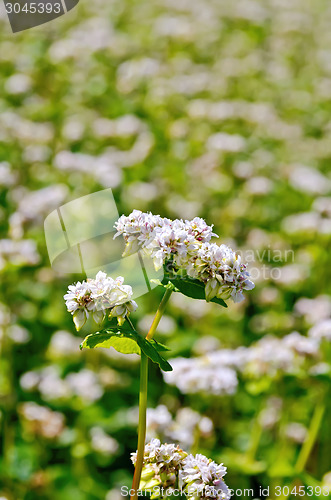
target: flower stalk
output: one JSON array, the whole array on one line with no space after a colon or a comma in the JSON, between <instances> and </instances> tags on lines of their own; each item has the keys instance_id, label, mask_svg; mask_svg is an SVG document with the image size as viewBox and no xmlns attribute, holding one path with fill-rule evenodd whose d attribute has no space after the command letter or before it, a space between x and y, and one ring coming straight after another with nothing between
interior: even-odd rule
<instances>
[{"instance_id":1,"label":"flower stalk","mask_svg":"<svg viewBox=\"0 0 331 500\"><path fill-rule=\"evenodd\" d=\"M140 376L139 407L138 441L137 452L137 461L134 473L133 481L132 486L133 493L130 498L133 500L137 500L138 491L143 465L146 430L147 399L148 371L148 357L141 351Z\"/></svg>"},{"instance_id":2,"label":"flower stalk","mask_svg":"<svg viewBox=\"0 0 331 500\"><path fill-rule=\"evenodd\" d=\"M148 379L148 358L141 350L140 379L139 406L138 442L137 453L137 458L133 480L132 487L132 494L129 500L137 500L138 496L138 492L141 476L143 466L146 432L147 397ZM162 299L155 315L151 326L146 337L147 340L151 340L155 333L171 295L172 291L167 289Z\"/></svg>"},{"instance_id":3,"label":"flower stalk","mask_svg":"<svg viewBox=\"0 0 331 500\"><path fill-rule=\"evenodd\" d=\"M296 476L298 476L303 472L305 468L314 446L322 423L324 414L326 409L325 403L321 401L315 408L310 425L308 432L307 437L301 449L296 463L294 469ZM291 492L295 485L295 479L289 487L289 492ZM290 494L287 495L283 494L281 500L287 500Z\"/></svg>"}]
</instances>

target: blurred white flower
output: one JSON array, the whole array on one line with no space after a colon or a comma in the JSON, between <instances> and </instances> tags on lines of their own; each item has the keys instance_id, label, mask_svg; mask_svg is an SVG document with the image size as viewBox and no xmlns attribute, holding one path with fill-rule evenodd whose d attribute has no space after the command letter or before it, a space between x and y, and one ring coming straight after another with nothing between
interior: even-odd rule
<instances>
[{"instance_id":1,"label":"blurred white flower","mask_svg":"<svg viewBox=\"0 0 331 500\"><path fill-rule=\"evenodd\" d=\"M20 379L20 384L23 390L28 391L28 392L33 390L37 388L40 381L40 377L39 373L32 371L30 371L23 374Z\"/></svg>"},{"instance_id":2,"label":"blurred white flower","mask_svg":"<svg viewBox=\"0 0 331 500\"><path fill-rule=\"evenodd\" d=\"M218 134L211 135L208 139L207 144L207 148L211 150L221 151L226 152L239 152L244 150L246 143L245 139L239 135L232 135L225 133L216 133Z\"/></svg>"},{"instance_id":3,"label":"blurred white flower","mask_svg":"<svg viewBox=\"0 0 331 500\"><path fill-rule=\"evenodd\" d=\"M105 500L123 500L123 496L121 492L121 490L117 489L112 489L107 493L106 498Z\"/></svg>"},{"instance_id":4,"label":"blurred white flower","mask_svg":"<svg viewBox=\"0 0 331 500\"><path fill-rule=\"evenodd\" d=\"M91 441L91 445L93 450L104 455L109 456L116 454L119 448L118 442L113 438L104 432L104 430L100 427L93 427L90 431Z\"/></svg>"},{"instance_id":5,"label":"blurred white flower","mask_svg":"<svg viewBox=\"0 0 331 500\"><path fill-rule=\"evenodd\" d=\"M304 316L306 322L312 325L320 321L331 317L331 297L327 295L320 295L316 297L311 299L303 297L299 299L295 304L294 309L298 314Z\"/></svg>"},{"instance_id":6,"label":"blurred white flower","mask_svg":"<svg viewBox=\"0 0 331 500\"><path fill-rule=\"evenodd\" d=\"M329 192L331 188L331 180L326 177L320 172L315 168L303 165L295 165L290 174L289 181L292 186L300 191L311 194L325 194Z\"/></svg>"},{"instance_id":7,"label":"blurred white flower","mask_svg":"<svg viewBox=\"0 0 331 500\"><path fill-rule=\"evenodd\" d=\"M285 433L286 437L291 440L297 443L302 443L305 441L307 434L307 428L303 425L299 423L295 422L291 422L286 426Z\"/></svg>"},{"instance_id":8,"label":"blurred white flower","mask_svg":"<svg viewBox=\"0 0 331 500\"><path fill-rule=\"evenodd\" d=\"M309 275L310 269L309 271L308 267L302 264L288 264L278 268L278 273L274 277L274 281L275 281L285 286L291 286L296 283L304 281Z\"/></svg>"},{"instance_id":9,"label":"blurred white flower","mask_svg":"<svg viewBox=\"0 0 331 500\"><path fill-rule=\"evenodd\" d=\"M204 354L211 353L219 349L220 349L220 340L215 337L207 335L203 335L205 336L200 337L194 344L192 349L194 353L199 355Z\"/></svg>"},{"instance_id":10,"label":"blurred white flower","mask_svg":"<svg viewBox=\"0 0 331 500\"><path fill-rule=\"evenodd\" d=\"M320 217L318 213L314 212L305 212L297 214L291 215L285 218L282 222L282 226L285 231L290 234L294 234L298 232L307 231L314 233L318 228L320 223Z\"/></svg>"},{"instance_id":11,"label":"blurred white flower","mask_svg":"<svg viewBox=\"0 0 331 500\"><path fill-rule=\"evenodd\" d=\"M166 442L171 441L176 443L182 448L189 449L193 444L198 431L200 437L205 437L210 436L213 430L213 423L208 417L204 417L190 408L180 408L177 412L174 418L164 405L158 405L155 409L149 408L147 411L147 440L154 438L158 438Z\"/></svg>"},{"instance_id":12,"label":"blurred white flower","mask_svg":"<svg viewBox=\"0 0 331 500\"><path fill-rule=\"evenodd\" d=\"M40 370L39 375L40 379L38 385L38 389L41 393L42 397L45 401L50 401L60 399L65 399L71 396L72 392L67 382L60 377L58 367L54 366L50 366ZM27 383L27 379L23 378L21 382ZM29 382L34 381L31 374Z\"/></svg>"},{"instance_id":13,"label":"blurred white flower","mask_svg":"<svg viewBox=\"0 0 331 500\"><path fill-rule=\"evenodd\" d=\"M309 330L308 335L314 339L321 340L325 339L326 340L331 341L331 319L326 319L317 323Z\"/></svg>"},{"instance_id":14,"label":"blurred white flower","mask_svg":"<svg viewBox=\"0 0 331 500\"><path fill-rule=\"evenodd\" d=\"M314 211L315 210L321 214L331 218L331 197L319 197L314 200L312 207Z\"/></svg>"},{"instance_id":15,"label":"blurred white flower","mask_svg":"<svg viewBox=\"0 0 331 500\"><path fill-rule=\"evenodd\" d=\"M59 437L64 429L65 416L62 413L53 411L46 407L38 405L32 401L20 404L19 411L22 416L30 425L30 429L36 434L38 434L45 438L52 439Z\"/></svg>"},{"instance_id":16,"label":"blurred white flower","mask_svg":"<svg viewBox=\"0 0 331 500\"><path fill-rule=\"evenodd\" d=\"M38 254L36 243L34 240L22 240L16 241L9 239L2 239L0 242L0 269L4 267L7 261L14 265L20 266L27 265L33 266L39 263L40 259L39 252Z\"/></svg>"},{"instance_id":17,"label":"blurred white flower","mask_svg":"<svg viewBox=\"0 0 331 500\"><path fill-rule=\"evenodd\" d=\"M11 193L12 198L18 201L18 206L16 211L10 219L10 223L15 225L16 221L19 219L22 225L26 221L33 221L40 222L40 220L52 210L56 208L64 202L68 193L68 188L63 184L58 184L35 191L21 190Z\"/></svg>"},{"instance_id":18,"label":"blurred white flower","mask_svg":"<svg viewBox=\"0 0 331 500\"><path fill-rule=\"evenodd\" d=\"M281 398L272 396L268 398L265 408L259 413L258 420L261 426L266 429L270 429L274 427L276 423L280 420L283 403Z\"/></svg>"},{"instance_id":19,"label":"blurred white flower","mask_svg":"<svg viewBox=\"0 0 331 500\"><path fill-rule=\"evenodd\" d=\"M119 185L122 177L120 169L111 159L107 159L105 155L97 157L91 155L80 153L74 153L70 151L61 151L55 156L54 163L57 169L67 171L76 171L91 175L102 185L105 187L115 187ZM93 165L93 169L91 169L91 165Z\"/></svg>"},{"instance_id":20,"label":"blurred white flower","mask_svg":"<svg viewBox=\"0 0 331 500\"><path fill-rule=\"evenodd\" d=\"M237 389L238 381L236 371L226 366L218 364L218 366L202 358L179 358L169 360L173 368L173 372L167 372L163 373L164 379L168 384L177 386L180 391L184 393L195 393L204 392L210 394L221 396L228 394L234 394Z\"/></svg>"},{"instance_id":21,"label":"blurred white flower","mask_svg":"<svg viewBox=\"0 0 331 500\"><path fill-rule=\"evenodd\" d=\"M142 82L156 75L160 72L161 68L161 64L155 59L149 58L145 58L135 59L126 61L121 64L118 68L117 73L117 86L120 91L124 93L128 93L132 91L137 86Z\"/></svg>"},{"instance_id":22,"label":"blurred white flower","mask_svg":"<svg viewBox=\"0 0 331 500\"><path fill-rule=\"evenodd\" d=\"M5 83L5 90L10 94L16 95L17 94L22 94L28 92L31 88L32 84L32 80L31 79L28 75L20 73L16 73L8 78Z\"/></svg>"},{"instance_id":23,"label":"blurred white flower","mask_svg":"<svg viewBox=\"0 0 331 500\"><path fill-rule=\"evenodd\" d=\"M80 397L84 400L93 402L99 400L103 395L104 391L99 382L98 378L96 374L90 370L86 369L82 369L82 370L76 373L71 373L66 376L65 381L68 385L74 394Z\"/></svg>"},{"instance_id":24,"label":"blurred white flower","mask_svg":"<svg viewBox=\"0 0 331 500\"><path fill-rule=\"evenodd\" d=\"M51 354L57 357L62 357L71 356L80 353L79 348L81 340L70 333L69 331L59 330L54 333L51 338L49 345L49 350Z\"/></svg>"},{"instance_id":25,"label":"blurred white flower","mask_svg":"<svg viewBox=\"0 0 331 500\"><path fill-rule=\"evenodd\" d=\"M11 165L7 162L0 162L0 185L4 187L9 187L13 186L16 182L17 178L17 173L12 170Z\"/></svg>"},{"instance_id":26,"label":"blurred white flower","mask_svg":"<svg viewBox=\"0 0 331 500\"><path fill-rule=\"evenodd\" d=\"M265 195L271 192L273 188L273 181L265 177L253 177L246 182L245 187L245 188L250 194L255 195Z\"/></svg>"},{"instance_id":27,"label":"blurred white flower","mask_svg":"<svg viewBox=\"0 0 331 500\"><path fill-rule=\"evenodd\" d=\"M8 335L15 343L20 344L24 344L28 342L30 340L31 336L28 330L25 328L19 325L11 325L8 329Z\"/></svg>"},{"instance_id":28,"label":"blurred white flower","mask_svg":"<svg viewBox=\"0 0 331 500\"><path fill-rule=\"evenodd\" d=\"M146 129L146 127L142 121L138 117L134 115L124 115L115 120L112 120L104 118L97 118L93 123L93 130L95 134L99 137L103 138L112 137L129 137L133 135L136 135Z\"/></svg>"}]
</instances>

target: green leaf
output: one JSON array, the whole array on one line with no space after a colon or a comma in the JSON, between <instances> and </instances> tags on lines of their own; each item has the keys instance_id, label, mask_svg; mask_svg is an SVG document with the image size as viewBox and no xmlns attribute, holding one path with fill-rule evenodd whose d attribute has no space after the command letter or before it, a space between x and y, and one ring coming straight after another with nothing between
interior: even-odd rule
<instances>
[{"instance_id":1,"label":"green leaf","mask_svg":"<svg viewBox=\"0 0 331 500\"><path fill-rule=\"evenodd\" d=\"M173 367L158 353L169 349L165 346L157 342L153 339L150 341L140 335L134 330L129 330L122 327L115 327L113 328L108 328L100 332L93 333L87 336L81 344L80 348L94 349L98 347L107 348L111 347L123 354L141 354L141 351L155 363L159 365L162 370L167 371L171 371Z\"/></svg>"},{"instance_id":2,"label":"green leaf","mask_svg":"<svg viewBox=\"0 0 331 500\"><path fill-rule=\"evenodd\" d=\"M135 353L140 355L141 352L136 340L133 335L127 332L115 331L106 330L106 331L99 332L88 335L84 340L80 346L81 349L86 348L90 349L100 347L104 348L108 348L112 347L119 352L123 354L131 354Z\"/></svg>"},{"instance_id":3,"label":"green leaf","mask_svg":"<svg viewBox=\"0 0 331 500\"><path fill-rule=\"evenodd\" d=\"M153 339L152 338L149 342L153 345L158 352L170 351L170 348L169 348L163 344L160 343Z\"/></svg>"},{"instance_id":4,"label":"green leaf","mask_svg":"<svg viewBox=\"0 0 331 500\"><path fill-rule=\"evenodd\" d=\"M169 284L175 287L174 291L178 291L184 295L194 299L206 300L205 291L205 287L204 283L196 279L189 278L188 275L184 277L165 277L162 282L162 286L169 287ZM215 297L209 301L219 304L224 307L228 307L224 300L220 298Z\"/></svg>"},{"instance_id":5,"label":"green leaf","mask_svg":"<svg viewBox=\"0 0 331 500\"><path fill-rule=\"evenodd\" d=\"M150 341L140 336L139 335L139 340L138 342L141 349L144 353L147 356L155 363L159 364L160 368L165 371L172 371L172 367L171 366L159 353L155 346L155 341Z\"/></svg>"}]
</instances>

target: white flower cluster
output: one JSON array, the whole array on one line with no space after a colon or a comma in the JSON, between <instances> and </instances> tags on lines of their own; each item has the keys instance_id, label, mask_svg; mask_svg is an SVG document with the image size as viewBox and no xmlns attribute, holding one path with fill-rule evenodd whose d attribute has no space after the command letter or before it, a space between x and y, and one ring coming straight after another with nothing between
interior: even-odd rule
<instances>
[{"instance_id":1,"label":"white flower cluster","mask_svg":"<svg viewBox=\"0 0 331 500\"><path fill-rule=\"evenodd\" d=\"M107 456L111 456L117 453L119 449L119 444L114 438L110 436L100 427L96 426L90 429L91 445L92 449L96 452L102 455Z\"/></svg>"},{"instance_id":2,"label":"white flower cluster","mask_svg":"<svg viewBox=\"0 0 331 500\"><path fill-rule=\"evenodd\" d=\"M103 382L100 375L88 369L83 369L77 372L70 372L62 379L58 365L50 365L40 370L30 371L24 373L20 379L20 386L26 392L31 392L38 391L43 400L52 402L61 400L72 401L76 397L80 398L80 404L87 405L99 400L103 396L104 392Z\"/></svg>"},{"instance_id":3,"label":"white flower cluster","mask_svg":"<svg viewBox=\"0 0 331 500\"><path fill-rule=\"evenodd\" d=\"M318 341L326 340L331 342L331 319L326 319L319 322L315 325L309 330L308 334L312 339L316 339Z\"/></svg>"},{"instance_id":4,"label":"white flower cluster","mask_svg":"<svg viewBox=\"0 0 331 500\"><path fill-rule=\"evenodd\" d=\"M47 407L39 405L33 402L24 402L19 407L19 413L23 421L23 425L32 433L36 436L40 436L47 439L55 439L61 436L61 435L65 429L65 417L61 412L54 411Z\"/></svg>"},{"instance_id":5,"label":"white flower cluster","mask_svg":"<svg viewBox=\"0 0 331 500\"><path fill-rule=\"evenodd\" d=\"M184 272L186 276L202 281L205 285L206 300L210 300L215 297L226 299L232 298L236 302L243 300L243 290L249 290L255 287L249 279L249 274L239 255L225 245L218 245L210 242L212 236L217 236L202 218L196 217L191 221L178 219L172 220L148 213L144 213L135 209L129 216L121 216L115 225L117 232L115 236L123 235L126 245L125 254L128 255L141 249L152 258L156 271L165 265L168 272Z\"/></svg>"},{"instance_id":6,"label":"white flower cluster","mask_svg":"<svg viewBox=\"0 0 331 500\"><path fill-rule=\"evenodd\" d=\"M183 467L179 475L181 486L185 485L188 492L188 498L193 500L198 499L229 499L231 496L228 488L223 479L227 469L221 464L219 465L210 459L200 454L194 455L188 455L183 462Z\"/></svg>"},{"instance_id":7,"label":"white flower cluster","mask_svg":"<svg viewBox=\"0 0 331 500\"><path fill-rule=\"evenodd\" d=\"M171 360L173 371L169 372L163 374L166 383L177 386L182 393L188 393L192 394L205 392L210 394L222 396L225 395L231 395L236 392L238 384L237 372L232 368L223 363L214 363L207 357L184 358L179 357Z\"/></svg>"},{"instance_id":8,"label":"white flower cluster","mask_svg":"<svg viewBox=\"0 0 331 500\"><path fill-rule=\"evenodd\" d=\"M107 276L105 272L99 271L94 279L88 279L82 282L78 282L74 285L69 285L67 294L63 295L66 302L67 310L73 315L73 319L77 330L82 328L91 313L96 324L101 324L107 314L109 318L116 317L121 326L130 312L134 312L137 308L136 302L132 298L133 293L131 286L123 284L125 279L118 276L115 280Z\"/></svg>"},{"instance_id":9,"label":"white flower cluster","mask_svg":"<svg viewBox=\"0 0 331 500\"><path fill-rule=\"evenodd\" d=\"M169 441L174 442L182 448L190 449L194 443L195 439L200 438L206 438L212 435L213 429L213 423L211 419L202 415L188 407L180 408L177 412L174 419L165 405L159 405L155 408L148 408L147 413L147 439L159 438L162 441Z\"/></svg>"},{"instance_id":10,"label":"white flower cluster","mask_svg":"<svg viewBox=\"0 0 331 500\"><path fill-rule=\"evenodd\" d=\"M226 473L226 468L222 464L218 465L210 459L200 454L194 455L188 454L177 446L173 444L163 444L157 439L152 439L145 447L144 460L144 464L140 486L140 489L146 491L155 491L155 487L161 487L167 490L167 495L170 494L172 487L177 484L181 490L189 500L222 499L230 499L230 492L223 478ZM133 463L136 464L137 453L132 453L131 458Z\"/></svg>"},{"instance_id":11,"label":"white flower cluster","mask_svg":"<svg viewBox=\"0 0 331 500\"><path fill-rule=\"evenodd\" d=\"M249 347L240 347L236 349L222 349L206 353L194 358L177 358L169 360L173 368L172 372L163 373L165 381L170 384L177 386L182 393L197 393L202 392L220 396L235 394L238 384L238 377L257 378L264 376L274 378L280 373L295 374L306 371L307 364L313 363L321 357L321 351L320 347L321 339L326 338L330 327L327 320L317 328L316 326L309 332L310 336L306 337L297 332L293 332L281 338L267 335Z\"/></svg>"},{"instance_id":12,"label":"white flower cluster","mask_svg":"<svg viewBox=\"0 0 331 500\"><path fill-rule=\"evenodd\" d=\"M37 250L37 246L35 241L30 239L14 240L5 238L7 239L0 239L0 270L2 270L8 265L6 264L17 266L33 266L37 265L40 261L40 256Z\"/></svg>"}]
</instances>

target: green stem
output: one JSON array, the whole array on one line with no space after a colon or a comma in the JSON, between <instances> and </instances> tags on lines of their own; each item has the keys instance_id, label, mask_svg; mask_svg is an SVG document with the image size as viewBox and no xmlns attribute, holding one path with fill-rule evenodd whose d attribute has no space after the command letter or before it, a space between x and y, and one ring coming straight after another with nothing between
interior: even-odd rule
<instances>
[{"instance_id":1,"label":"green stem","mask_svg":"<svg viewBox=\"0 0 331 500\"><path fill-rule=\"evenodd\" d=\"M303 444L299 454L294 468L296 475L300 475L304 470L312 450L315 444L320 428L324 414L325 410L325 403L319 403L315 408L313 416L310 425L307 437ZM296 483L293 480L288 490L291 492ZM283 495L280 500L286 500L289 495Z\"/></svg>"},{"instance_id":2,"label":"green stem","mask_svg":"<svg viewBox=\"0 0 331 500\"><path fill-rule=\"evenodd\" d=\"M260 442L263 430L259 420L259 416L257 416L254 422L251 434L251 441L249 447L247 451L247 457L248 461L253 462L255 459L256 455Z\"/></svg>"},{"instance_id":3,"label":"green stem","mask_svg":"<svg viewBox=\"0 0 331 500\"><path fill-rule=\"evenodd\" d=\"M151 340L153 337L155 333L162 316L165 310L167 303L169 300L172 293L172 290L167 289L163 297L156 313L149 331L146 337L147 340Z\"/></svg>"},{"instance_id":4,"label":"green stem","mask_svg":"<svg viewBox=\"0 0 331 500\"><path fill-rule=\"evenodd\" d=\"M138 496L138 491L143 465L146 431L147 396L148 372L148 357L141 351L140 380L139 405L139 413L138 436L137 458L135 470L133 480L132 487L133 493L130 498L132 500L136 500Z\"/></svg>"},{"instance_id":5,"label":"green stem","mask_svg":"<svg viewBox=\"0 0 331 500\"><path fill-rule=\"evenodd\" d=\"M316 440L322 421L325 410L325 403L321 403L316 406L311 422L307 438L304 443L300 451L295 468L296 473L300 474L304 469L311 452Z\"/></svg>"},{"instance_id":6,"label":"green stem","mask_svg":"<svg viewBox=\"0 0 331 500\"><path fill-rule=\"evenodd\" d=\"M138 496L138 492L141 476L143 465L145 444L146 430L147 397L148 373L148 358L141 350L140 381L139 404L138 444L137 453L137 458L133 480L132 487L132 495L130 496L130 500L137 500ZM155 333L158 325L164 312L167 303L171 295L172 291L167 289L163 297L153 320L152 324L146 337L147 340L151 340Z\"/></svg>"}]
</instances>

